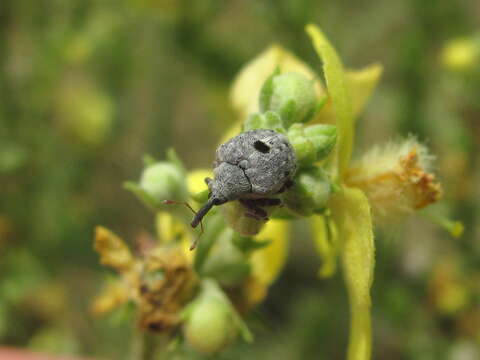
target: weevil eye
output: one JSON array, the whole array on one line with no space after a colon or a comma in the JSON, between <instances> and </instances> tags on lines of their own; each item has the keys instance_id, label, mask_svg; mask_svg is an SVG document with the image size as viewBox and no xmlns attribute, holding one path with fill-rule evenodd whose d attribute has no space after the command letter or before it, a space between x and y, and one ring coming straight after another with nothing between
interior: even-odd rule
<instances>
[{"instance_id":1,"label":"weevil eye","mask_svg":"<svg viewBox=\"0 0 480 360\"><path fill-rule=\"evenodd\" d=\"M270 147L266 144L263 142L259 140L258 140L253 143L255 149L263 153L268 153L270 151Z\"/></svg>"}]
</instances>

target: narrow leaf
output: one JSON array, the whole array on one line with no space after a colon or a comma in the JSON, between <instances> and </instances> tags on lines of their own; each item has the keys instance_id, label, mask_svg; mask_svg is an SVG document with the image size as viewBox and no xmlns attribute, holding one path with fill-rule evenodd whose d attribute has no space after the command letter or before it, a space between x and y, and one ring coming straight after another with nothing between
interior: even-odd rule
<instances>
[{"instance_id":1,"label":"narrow leaf","mask_svg":"<svg viewBox=\"0 0 480 360\"><path fill-rule=\"evenodd\" d=\"M316 249L322 261L322 264L319 270L318 275L323 278L327 278L332 276L336 273L338 248L337 243L337 232L333 225L327 217L318 215L312 217L312 225Z\"/></svg>"},{"instance_id":2,"label":"narrow leaf","mask_svg":"<svg viewBox=\"0 0 480 360\"><path fill-rule=\"evenodd\" d=\"M338 176L341 176L346 169L350 160L353 146L354 128L351 103L348 94L346 84L345 75L342 63L335 50L320 29L314 25L309 25L305 28L312 40L315 50L323 62L323 70L327 85L329 95L331 99L336 117L336 122L339 134L337 155L338 171Z\"/></svg>"},{"instance_id":3,"label":"narrow leaf","mask_svg":"<svg viewBox=\"0 0 480 360\"><path fill-rule=\"evenodd\" d=\"M339 239L342 243L341 253L343 270L351 307L351 322L348 360L365 360L370 359L371 351L370 289L373 281L374 257L374 247L372 223L370 206L364 193L360 189L344 187L342 192L332 199L332 214L337 223Z\"/></svg>"}]
</instances>

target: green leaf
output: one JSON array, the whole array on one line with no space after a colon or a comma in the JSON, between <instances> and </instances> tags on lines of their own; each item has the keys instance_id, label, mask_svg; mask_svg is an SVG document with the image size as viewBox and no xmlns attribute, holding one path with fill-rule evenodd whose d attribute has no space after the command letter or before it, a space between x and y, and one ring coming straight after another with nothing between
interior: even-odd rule
<instances>
[{"instance_id":1,"label":"green leaf","mask_svg":"<svg viewBox=\"0 0 480 360\"><path fill-rule=\"evenodd\" d=\"M286 131L281 120L280 116L276 113L272 111L268 111L262 114L258 113L251 114L247 119L243 125L243 131L246 131L258 129L270 129L286 135Z\"/></svg>"},{"instance_id":2,"label":"green leaf","mask_svg":"<svg viewBox=\"0 0 480 360\"><path fill-rule=\"evenodd\" d=\"M158 162L159 161L152 156L153 155L148 154L144 154L143 159L143 163L145 167L151 166Z\"/></svg>"},{"instance_id":3,"label":"green leaf","mask_svg":"<svg viewBox=\"0 0 480 360\"><path fill-rule=\"evenodd\" d=\"M167 160L171 163L175 165L185 173L186 173L186 169L183 163L176 152L175 149L171 148L170 147L167 151L166 156Z\"/></svg>"},{"instance_id":4,"label":"green leaf","mask_svg":"<svg viewBox=\"0 0 480 360\"><path fill-rule=\"evenodd\" d=\"M198 240L198 245L195 251L194 267L197 273L201 273L203 269L203 266L209 254L212 247L215 243L222 232L225 228L225 222L222 216L217 213L215 213L205 218L205 231L203 235Z\"/></svg>"},{"instance_id":5,"label":"green leaf","mask_svg":"<svg viewBox=\"0 0 480 360\"><path fill-rule=\"evenodd\" d=\"M341 242L341 249L342 265L349 296L351 311L351 323L348 353L348 360L365 360L370 359L371 349L370 289L373 281L374 259L374 247L373 230L370 206L364 193L360 189L344 187L342 192L333 198L331 208L338 230L338 235Z\"/></svg>"},{"instance_id":6,"label":"green leaf","mask_svg":"<svg viewBox=\"0 0 480 360\"><path fill-rule=\"evenodd\" d=\"M353 147L354 135L354 126L351 101L348 95L345 78L345 74L342 63L335 50L320 29L314 25L311 24L306 26L306 31L311 38L315 49L317 53L323 62L323 68L328 90L335 112L339 138L337 152L338 176L341 177L349 164Z\"/></svg>"},{"instance_id":7,"label":"green leaf","mask_svg":"<svg viewBox=\"0 0 480 360\"><path fill-rule=\"evenodd\" d=\"M151 196L136 183L131 181L126 181L128 182L124 182L123 187L126 190L130 191L150 209L155 211L158 209L159 205L158 201Z\"/></svg>"},{"instance_id":8,"label":"green leaf","mask_svg":"<svg viewBox=\"0 0 480 360\"><path fill-rule=\"evenodd\" d=\"M253 113L255 114L250 114L246 120L243 124L242 131L248 131L262 128L263 122L263 115L259 113Z\"/></svg>"},{"instance_id":9,"label":"green leaf","mask_svg":"<svg viewBox=\"0 0 480 360\"><path fill-rule=\"evenodd\" d=\"M244 253L250 253L255 250L263 248L271 244L271 240L257 241L255 240L251 237L243 236L237 233L236 232L233 238L233 243L238 249Z\"/></svg>"}]
</instances>

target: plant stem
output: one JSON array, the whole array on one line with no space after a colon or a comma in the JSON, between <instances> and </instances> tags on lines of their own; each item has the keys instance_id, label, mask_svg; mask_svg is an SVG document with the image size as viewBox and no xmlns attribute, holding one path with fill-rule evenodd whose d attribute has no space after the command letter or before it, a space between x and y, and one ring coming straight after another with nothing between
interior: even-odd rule
<instances>
[{"instance_id":1,"label":"plant stem","mask_svg":"<svg viewBox=\"0 0 480 360\"><path fill-rule=\"evenodd\" d=\"M158 335L145 331L139 330L137 327L134 331L134 334L131 347L130 360L151 360L155 359L155 354L157 349L158 341Z\"/></svg>"}]
</instances>

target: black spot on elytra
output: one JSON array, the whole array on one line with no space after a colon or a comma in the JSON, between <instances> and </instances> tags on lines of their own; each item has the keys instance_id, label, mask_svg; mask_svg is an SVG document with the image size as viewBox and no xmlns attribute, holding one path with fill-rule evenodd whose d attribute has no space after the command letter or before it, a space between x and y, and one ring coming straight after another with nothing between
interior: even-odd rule
<instances>
[{"instance_id":1,"label":"black spot on elytra","mask_svg":"<svg viewBox=\"0 0 480 360\"><path fill-rule=\"evenodd\" d=\"M270 151L270 147L266 144L263 142L259 140L258 140L254 142L254 148L259 151L263 153L268 153Z\"/></svg>"}]
</instances>

